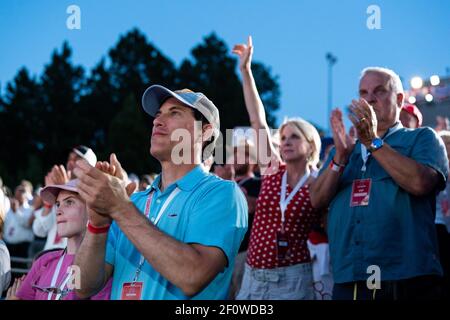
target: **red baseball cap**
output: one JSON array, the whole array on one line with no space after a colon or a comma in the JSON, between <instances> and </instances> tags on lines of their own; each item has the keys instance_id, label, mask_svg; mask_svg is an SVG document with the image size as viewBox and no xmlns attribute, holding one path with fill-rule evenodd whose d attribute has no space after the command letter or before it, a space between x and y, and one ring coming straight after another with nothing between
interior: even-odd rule
<instances>
[{"instance_id":1,"label":"red baseball cap","mask_svg":"<svg viewBox=\"0 0 450 320\"><path fill-rule=\"evenodd\" d=\"M405 104L402 106L402 110L404 110L410 114L416 117L418 121L418 125L419 127L422 125L423 119L422 113L420 111L415 105L411 104Z\"/></svg>"}]
</instances>

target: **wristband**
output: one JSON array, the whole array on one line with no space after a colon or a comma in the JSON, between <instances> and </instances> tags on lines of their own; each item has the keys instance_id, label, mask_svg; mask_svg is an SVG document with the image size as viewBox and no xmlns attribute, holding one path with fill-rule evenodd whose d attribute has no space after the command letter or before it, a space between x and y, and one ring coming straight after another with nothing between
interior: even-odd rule
<instances>
[{"instance_id":1,"label":"wristband","mask_svg":"<svg viewBox=\"0 0 450 320\"><path fill-rule=\"evenodd\" d=\"M345 167L345 165L341 165L335 162L334 159L334 157L330 163L330 166L331 170L335 172L342 173L344 171Z\"/></svg>"},{"instance_id":2,"label":"wristband","mask_svg":"<svg viewBox=\"0 0 450 320\"><path fill-rule=\"evenodd\" d=\"M110 227L110 224L107 225L102 227L98 227L94 226L88 220L87 227L88 231L94 234L102 234L107 233Z\"/></svg>"}]
</instances>

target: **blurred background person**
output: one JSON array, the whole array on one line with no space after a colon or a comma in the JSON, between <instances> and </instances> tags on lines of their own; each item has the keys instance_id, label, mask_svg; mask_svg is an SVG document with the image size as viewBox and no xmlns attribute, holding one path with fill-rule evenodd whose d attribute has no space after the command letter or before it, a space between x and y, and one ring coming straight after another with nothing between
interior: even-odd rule
<instances>
[{"instance_id":1,"label":"blurred background person","mask_svg":"<svg viewBox=\"0 0 450 320\"><path fill-rule=\"evenodd\" d=\"M153 172L152 174L145 174L140 176L139 185L139 191L144 191L151 186L156 176Z\"/></svg>"},{"instance_id":2,"label":"blurred background person","mask_svg":"<svg viewBox=\"0 0 450 320\"><path fill-rule=\"evenodd\" d=\"M20 185L21 185L25 188L26 194L27 199L29 204L31 205L33 200L33 186L31 182L27 180L21 180Z\"/></svg>"},{"instance_id":3,"label":"blurred background person","mask_svg":"<svg viewBox=\"0 0 450 320\"><path fill-rule=\"evenodd\" d=\"M3 233L4 221L6 216L6 212L4 202L5 195L2 188L0 188L0 298L2 297L2 293L8 288L10 282L11 274L10 255L7 247L3 240Z\"/></svg>"},{"instance_id":4,"label":"blurred background person","mask_svg":"<svg viewBox=\"0 0 450 320\"><path fill-rule=\"evenodd\" d=\"M245 139L239 141L237 145L230 150L232 155L224 166L215 166L214 173L224 179L235 181L240 187L246 197L248 208L248 229L242 242L236 258L230 287L229 298L234 299L239 291L243 277L244 269L252 224L256 207L256 201L260 191L261 185L261 179L254 174L254 170L256 165L257 159L255 145L250 141Z\"/></svg>"},{"instance_id":5,"label":"blurred background person","mask_svg":"<svg viewBox=\"0 0 450 320\"><path fill-rule=\"evenodd\" d=\"M31 205L32 209L32 216L30 221L31 223L33 232L34 232L33 228L35 224L36 216L43 212L44 208L44 204L40 196L41 186L34 191ZM28 255L28 257L33 258L40 252L44 249L46 242L46 237L41 237L35 233L34 234L34 239L30 245Z\"/></svg>"},{"instance_id":6,"label":"blurred background person","mask_svg":"<svg viewBox=\"0 0 450 320\"><path fill-rule=\"evenodd\" d=\"M435 221L437 233L440 259L444 274L443 298L448 300L450 297L450 182L447 180L446 188L438 194L436 202L436 217ZM450 131L446 130L442 130L438 133L444 142L447 152L447 156L450 162Z\"/></svg>"},{"instance_id":7,"label":"blurred background person","mask_svg":"<svg viewBox=\"0 0 450 320\"><path fill-rule=\"evenodd\" d=\"M136 187L135 188L133 192L133 193L139 191L139 187L140 181L139 177L134 173L130 173L128 176L128 180L131 182L134 182Z\"/></svg>"},{"instance_id":8,"label":"blurred background person","mask_svg":"<svg viewBox=\"0 0 450 320\"><path fill-rule=\"evenodd\" d=\"M1 190L3 195L3 199L1 203L0 201L0 206L4 205L3 206L5 214L9 211L10 207L10 197L12 197L11 193L8 187L3 184L3 181L1 177L0 178L0 190Z\"/></svg>"},{"instance_id":9,"label":"blurred background person","mask_svg":"<svg viewBox=\"0 0 450 320\"><path fill-rule=\"evenodd\" d=\"M28 258L28 253L29 247L34 238L34 237L31 227L33 216L32 218L33 208L28 203L25 187L22 185L18 185L15 189L14 198L11 199L11 207L6 216L4 230L4 240L12 257L24 258ZM22 263L12 262L12 268L19 268L26 269L28 264Z\"/></svg>"},{"instance_id":10,"label":"blurred background person","mask_svg":"<svg viewBox=\"0 0 450 320\"><path fill-rule=\"evenodd\" d=\"M423 122L423 117L421 112L420 111L415 105L411 104L404 104L401 109L400 114L400 120L403 126L407 128L415 129L421 127Z\"/></svg>"},{"instance_id":11,"label":"blurred background person","mask_svg":"<svg viewBox=\"0 0 450 320\"><path fill-rule=\"evenodd\" d=\"M450 121L448 117L438 116L436 118L436 122L435 131L438 132L445 130L449 131L450 129Z\"/></svg>"}]
</instances>

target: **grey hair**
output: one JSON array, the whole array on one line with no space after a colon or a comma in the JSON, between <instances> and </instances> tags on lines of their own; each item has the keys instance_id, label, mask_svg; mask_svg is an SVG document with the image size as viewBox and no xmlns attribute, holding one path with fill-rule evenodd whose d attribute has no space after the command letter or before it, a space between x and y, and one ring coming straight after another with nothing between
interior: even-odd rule
<instances>
[{"instance_id":1,"label":"grey hair","mask_svg":"<svg viewBox=\"0 0 450 320\"><path fill-rule=\"evenodd\" d=\"M367 74L372 72L375 73L380 73L388 75L390 79L391 86L394 91L396 94L400 93L404 93L403 86L401 81L399 75L392 70L387 68L379 67L368 67L363 69L361 73L360 80Z\"/></svg>"}]
</instances>

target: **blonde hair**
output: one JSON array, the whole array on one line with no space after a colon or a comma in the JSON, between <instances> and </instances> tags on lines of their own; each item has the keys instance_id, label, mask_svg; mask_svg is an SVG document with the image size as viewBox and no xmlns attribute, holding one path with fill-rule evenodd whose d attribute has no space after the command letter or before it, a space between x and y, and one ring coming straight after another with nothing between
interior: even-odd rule
<instances>
[{"instance_id":1,"label":"blonde hair","mask_svg":"<svg viewBox=\"0 0 450 320\"><path fill-rule=\"evenodd\" d=\"M280 134L287 125L289 125L300 133L307 140L310 145L312 149L312 153L307 157L307 161L310 166L316 167L319 162L319 159L321 147L321 141L320 136L316 128L312 124L305 120L301 118L290 118L285 120L279 129Z\"/></svg>"}]
</instances>

